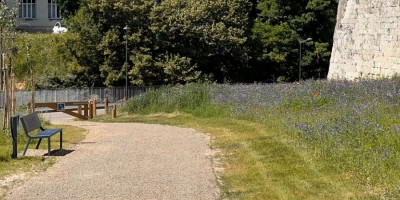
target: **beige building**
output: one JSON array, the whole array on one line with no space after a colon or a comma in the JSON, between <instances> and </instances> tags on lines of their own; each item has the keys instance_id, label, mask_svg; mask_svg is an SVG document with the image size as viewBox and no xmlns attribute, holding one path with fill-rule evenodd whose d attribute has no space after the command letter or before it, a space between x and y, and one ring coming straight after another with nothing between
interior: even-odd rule
<instances>
[{"instance_id":1,"label":"beige building","mask_svg":"<svg viewBox=\"0 0 400 200\"><path fill-rule=\"evenodd\" d=\"M9 7L18 7L17 24L17 30L22 30L36 32L36 31L51 32L53 27L56 23L61 21L61 16L60 7L57 1L58 0L6 0Z\"/></svg>"}]
</instances>

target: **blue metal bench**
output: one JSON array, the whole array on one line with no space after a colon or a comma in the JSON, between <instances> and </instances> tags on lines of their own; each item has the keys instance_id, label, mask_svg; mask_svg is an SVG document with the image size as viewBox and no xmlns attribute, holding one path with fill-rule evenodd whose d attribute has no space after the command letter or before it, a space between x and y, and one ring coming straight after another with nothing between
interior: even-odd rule
<instances>
[{"instance_id":1,"label":"blue metal bench","mask_svg":"<svg viewBox=\"0 0 400 200\"><path fill-rule=\"evenodd\" d=\"M47 138L48 140L48 154L50 157L51 151L51 146L50 137L54 135L59 132L60 132L60 151L62 148L62 128L50 129L44 129L41 124L37 113L36 112L29 114L20 118L25 133L28 138L28 141L25 149L23 155L25 155L30 143L33 139L39 139L39 141L36 147L37 150L43 138ZM40 132L35 135L30 135L31 131L32 132L36 130L41 130L41 132Z\"/></svg>"}]
</instances>

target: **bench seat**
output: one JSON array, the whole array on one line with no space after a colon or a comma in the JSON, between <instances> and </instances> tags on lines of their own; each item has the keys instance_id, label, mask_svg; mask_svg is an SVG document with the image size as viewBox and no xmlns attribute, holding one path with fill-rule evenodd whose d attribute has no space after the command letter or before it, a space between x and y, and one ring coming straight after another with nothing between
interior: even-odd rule
<instances>
[{"instance_id":1,"label":"bench seat","mask_svg":"<svg viewBox=\"0 0 400 200\"><path fill-rule=\"evenodd\" d=\"M34 136L31 137L35 138L41 138L50 137L57 133L62 131L62 129L60 128L56 128L58 129L46 129L43 131L39 133Z\"/></svg>"},{"instance_id":2,"label":"bench seat","mask_svg":"<svg viewBox=\"0 0 400 200\"><path fill-rule=\"evenodd\" d=\"M43 138L46 138L48 141L48 154L50 157L51 151L51 143L50 138L57 133L60 133L60 150L62 150L62 130L61 128L49 129L44 129L41 124L37 113L33 113L29 114L20 118L20 120L23 126L24 130L25 133L28 138L28 141L25 148L23 155L25 155L30 143L33 139L39 139L36 149L38 149L39 146ZM41 130L41 132L40 132L35 135L31 135L30 133L36 130Z\"/></svg>"}]
</instances>

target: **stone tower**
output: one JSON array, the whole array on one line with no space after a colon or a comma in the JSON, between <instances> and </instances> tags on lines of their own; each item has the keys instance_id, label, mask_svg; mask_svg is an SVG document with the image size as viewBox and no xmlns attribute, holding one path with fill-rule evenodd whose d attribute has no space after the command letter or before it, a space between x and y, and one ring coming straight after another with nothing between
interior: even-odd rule
<instances>
[{"instance_id":1,"label":"stone tower","mask_svg":"<svg viewBox=\"0 0 400 200\"><path fill-rule=\"evenodd\" d=\"M333 47L328 76L328 79L342 79L355 80L361 78L369 78L390 77L400 73L400 0L340 0L338 9L337 24L335 30Z\"/></svg>"}]
</instances>

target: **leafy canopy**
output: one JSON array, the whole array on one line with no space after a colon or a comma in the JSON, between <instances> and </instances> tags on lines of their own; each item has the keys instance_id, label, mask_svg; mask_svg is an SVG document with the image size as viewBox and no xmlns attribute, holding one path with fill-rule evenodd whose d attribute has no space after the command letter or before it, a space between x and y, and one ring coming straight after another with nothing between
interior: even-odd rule
<instances>
[{"instance_id":1,"label":"leafy canopy","mask_svg":"<svg viewBox=\"0 0 400 200\"><path fill-rule=\"evenodd\" d=\"M266 63L277 76L281 76L288 80L295 80L298 74L299 56L299 41L308 38L313 38L312 42L303 43L303 52L301 65L303 69L303 77L308 78L322 78L326 77L328 69L336 16L337 2L333 0L262 0L258 2L257 8L259 12L258 16L255 21L252 31L252 36L253 40L258 41L262 50L258 57L260 62Z\"/></svg>"},{"instance_id":2,"label":"leafy canopy","mask_svg":"<svg viewBox=\"0 0 400 200\"><path fill-rule=\"evenodd\" d=\"M245 32L248 24L248 12L250 5L247 0L220 0L212 1L178 0L151 1L145 0L130 1L122 0L83 0L79 11L69 22L72 31L76 32L80 37L78 46L72 46L71 50L80 64L100 72L102 81L109 86L123 84L125 77L126 66L129 72L129 81L133 84L171 84L192 82L201 80L208 81L224 81L234 79L232 75L238 67L244 66L238 63L246 62L247 50L244 45L247 39ZM127 39L129 50L128 65L125 64L125 43ZM126 25L130 28L128 33L123 29Z\"/></svg>"}]
</instances>

